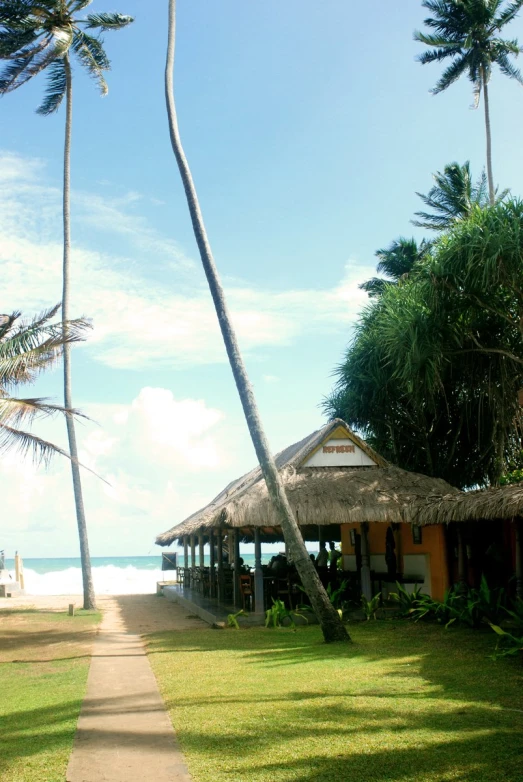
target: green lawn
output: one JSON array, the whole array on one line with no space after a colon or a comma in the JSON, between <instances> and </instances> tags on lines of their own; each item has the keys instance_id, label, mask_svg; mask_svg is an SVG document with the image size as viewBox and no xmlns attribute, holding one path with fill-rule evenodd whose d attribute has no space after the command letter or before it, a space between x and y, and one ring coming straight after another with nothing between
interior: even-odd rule
<instances>
[{"instance_id":1,"label":"green lawn","mask_svg":"<svg viewBox=\"0 0 523 782\"><path fill-rule=\"evenodd\" d=\"M100 618L99 614L79 611L74 618L63 613L25 610L0 611L0 781L5 782L63 782L86 684L90 659L89 654L96 627Z\"/></svg>"},{"instance_id":2,"label":"green lawn","mask_svg":"<svg viewBox=\"0 0 523 782\"><path fill-rule=\"evenodd\" d=\"M518 782L523 779L523 667L519 661L488 659L496 642L491 633L396 621L362 623L351 627L353 646L327 646L322 644L318 627L290 630L205 630L148 636L149 656L195 782L310 782L359 782L468 780L472 782Z\"/></svg>"}]
</instances>

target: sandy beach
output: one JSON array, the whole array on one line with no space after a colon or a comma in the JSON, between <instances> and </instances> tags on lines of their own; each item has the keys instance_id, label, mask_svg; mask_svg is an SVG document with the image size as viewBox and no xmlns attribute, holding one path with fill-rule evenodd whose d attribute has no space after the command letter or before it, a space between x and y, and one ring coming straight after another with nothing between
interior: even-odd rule
<instances>
[{"instance_id":1,"label":"sandy beach","mask_svg":"<svg viewBox=\"0 0 523 782\"><path fill-rule=\"evenodd\" d=\"M156 595L126 595L97 596L97 606L102 612L110 606L115 605L127 630L134 633L141 634L166 631L176 631L209 627L203 621L188 614L187 610ZM16 597L0 599L0 611L9 610L29 609L34 608L38 610L62 612L68 611L69 604L74 604L76 609L81 609L83 600L81 595L39 596L22 595Z\"/></svg>"}]
</instances>

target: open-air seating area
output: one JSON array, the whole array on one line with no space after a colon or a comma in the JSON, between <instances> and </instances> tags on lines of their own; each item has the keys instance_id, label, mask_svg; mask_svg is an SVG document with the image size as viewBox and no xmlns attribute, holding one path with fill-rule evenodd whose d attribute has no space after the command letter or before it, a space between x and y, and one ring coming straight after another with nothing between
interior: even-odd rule
<instances>
[{"instance_id":1,"label":"open-air seating area","mask_svg":"<svg viewBox=\"0 0 523 782\"><path fill-rule=\"evenodd\" d=\"M256 611L256 582L254 568L241 567L238 577L237 591L235 595L235 568L230 565L222 565L220 585L220 570L206 566L182 566L177 568L177 584L189 593L214 600L222 605L240 608L247 612ZM285 572L278 572L271 569L269 565L262 565L263 611L271 608L273 600L282 600L289 609L295 609L300 605L308 603L307 596L301 588L300 580L295 570L291 567ZM329 583L337 584L346 578L353 582L356 575L338 571L334 574L326 568L319 575L325 586ZM360 589L354 584L355 590Z\"/></svg>"}]
</instances>

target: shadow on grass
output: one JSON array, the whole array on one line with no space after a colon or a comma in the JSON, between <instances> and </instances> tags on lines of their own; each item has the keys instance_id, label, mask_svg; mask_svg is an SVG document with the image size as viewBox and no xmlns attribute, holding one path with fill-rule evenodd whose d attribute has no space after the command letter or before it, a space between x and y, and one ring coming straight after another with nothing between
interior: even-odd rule
<instances>
[{"instance_id":1,"label":"shadow on grass","mask_svg":"<svg viewBox=\"0 0 523 782\"><path fill-rule=\"evenodd\" d=\"M80 710L81 698L34 709L21 709L17 711L11 711L1 720L2 726L0 733L0 779L8 781L9 777L5 775L12 766L13 762L43 753L52 753L62 750L67 751L71 748L74 735L76 722Z\"/></svg>"},{"instance_id":2,"label":"shadow on grass","mask_svg":"<svg viewBox=\"0 0 523 782\"><path fill-rule=\"evenodd\" d=\"M433 625L415 625L405 622L376 622L353 627L353 645L323 645L319 630L308 628L297 632L257 630L154 635L149 638L149 651L190 768L197 780L268 780L275 782L355 782L418 781L523 782L523 672L518 662L488 659L496 640L488 633L457 629L453 632ZM166 656L170 651L176 673L169 669ZM222 679L223 691L215 684ZM207 671L215 671L216 682Z\"/></svg>"}]
</instances>

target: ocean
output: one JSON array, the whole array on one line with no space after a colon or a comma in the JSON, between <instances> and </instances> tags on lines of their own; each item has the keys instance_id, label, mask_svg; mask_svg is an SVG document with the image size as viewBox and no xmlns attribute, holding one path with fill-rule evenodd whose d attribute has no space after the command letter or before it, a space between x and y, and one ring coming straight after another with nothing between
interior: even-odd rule
<instances>
[{"instance_id":1,"label":"ocean","mask_svg":"<svg viewBox=\"0 0 523 782\"><path fill-rule=\"evenodd\" d=\"M91 557L91 563L95 592L100 595L129 594L151 594L156 592L156 583L160 580L168 580L174 576L173 571L161 571L161 554L152 556L118 557ZM79 558L23 558L26 595L51 595L82 594L81 564ZM246 565L254 567L254 553L241 553ZM6 566L14 579L14 560L6 558ZM267 563L275 551L263 552L262 561ZM178 564L183 565L183 552L178 552ZM208 553L204 559L206 565L210 564Z\"/></svg>"}]
</instances>

